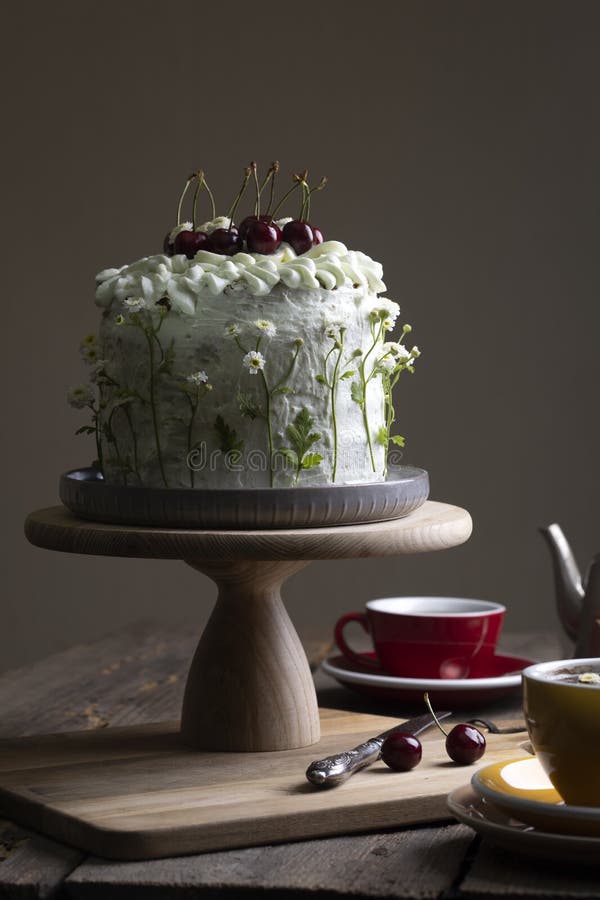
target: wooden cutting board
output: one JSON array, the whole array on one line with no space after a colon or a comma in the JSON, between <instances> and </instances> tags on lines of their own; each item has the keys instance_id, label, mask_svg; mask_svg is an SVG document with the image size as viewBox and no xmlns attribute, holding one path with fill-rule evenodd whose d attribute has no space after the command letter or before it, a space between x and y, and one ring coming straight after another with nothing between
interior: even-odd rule
<instances>
[{"instance_id":1,"label":"wooden cutting board","mask_svg":"<svg viewBox=\"0 0 600 900\"><path fill-rule=\"evenodd\" d=\"M306 749L256 753L221 753L192 751L181 745L176 722L25 738L0 742L0 813L26 826L96 855L125 860L154 858L371 830L450 818L446 806L446 795L454 788L467 783L476 767L458 767L446 757L443 737L435 728L421 736L424 761L409 773L393 773L381 761L338 787L325 790L312 787L303 776L309 762L349 748L397 723L393 718L321 709L322 740ZM520 747L528 739L526 734L488 736L488 749L481 764L524 754Z\"/></svg>"}]
</instances>

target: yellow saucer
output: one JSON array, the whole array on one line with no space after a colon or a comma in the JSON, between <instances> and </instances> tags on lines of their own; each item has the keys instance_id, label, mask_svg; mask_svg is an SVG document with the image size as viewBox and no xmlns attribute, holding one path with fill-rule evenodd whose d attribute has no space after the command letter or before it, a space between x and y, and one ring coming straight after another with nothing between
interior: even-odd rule
<instances>
[{"instance_id":1,"label":"yellow saucer","mask_svg":"<svg viewBox=\"0 0 600 900\"><path fill-rule=\"evenodd\" d=\"M472 776L471 783L475 792L513 817L542 831L564 834L600 836L600 807L568 806L556 792L536 757L526 756L495 763L481 769Z\"/></svg>"}]
</instances>

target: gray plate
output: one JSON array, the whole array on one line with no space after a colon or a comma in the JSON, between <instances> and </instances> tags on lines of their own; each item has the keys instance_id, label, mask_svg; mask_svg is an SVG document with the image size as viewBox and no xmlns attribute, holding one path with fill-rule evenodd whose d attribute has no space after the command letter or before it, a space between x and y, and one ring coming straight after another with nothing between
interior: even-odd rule
<instances>
[{"instance_id":1,"label":"gray plate","mask_svg":"<svg viewBox=\"0 0 600 900\"><path fill-rule=\"evenodd\" d=\"M390 468L386 482L367 484L284 488L220 489L173 489L107 485L98 471L91 468L73 470L62 475L59 484L60 499L68 509L81 518L107 523L192 529L249 530L309 528L364 523L400 518L420 507L427 499L429 492L429 479L426 470L407 466Z\"/></svg>"}]
</instances>

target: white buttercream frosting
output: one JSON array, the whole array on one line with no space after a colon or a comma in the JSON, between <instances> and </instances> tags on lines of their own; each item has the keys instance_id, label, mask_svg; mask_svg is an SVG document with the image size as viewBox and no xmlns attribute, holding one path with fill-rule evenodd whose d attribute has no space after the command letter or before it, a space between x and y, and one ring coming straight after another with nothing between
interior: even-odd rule
<instances>
[{"instance_id":1,"label":"white buttercream frosting","mask_svg":"<svg viewBox=\"0 0 600 900\"><path fill-rule=\"evenodd\" d=\"M103 308L109 307L114 300L124 302L128 297L142 297L150 306L167 296L174 309L186 315L195 315L200 296L219 296L225 292L239 290L256 297L266 296L279 284L291 289L319 289L334 290L341 287L361 288L374 295L385 291L382 265L360 251L349 250L341 241L327 241L298 256L288 244L282 243L279 249L271 255L241 252L230 257L200 250L192 260L183 255L168 256L161 254L143 258L129 265L102 270L97 276L96 303Z\"/></svg>"}]
</instances>

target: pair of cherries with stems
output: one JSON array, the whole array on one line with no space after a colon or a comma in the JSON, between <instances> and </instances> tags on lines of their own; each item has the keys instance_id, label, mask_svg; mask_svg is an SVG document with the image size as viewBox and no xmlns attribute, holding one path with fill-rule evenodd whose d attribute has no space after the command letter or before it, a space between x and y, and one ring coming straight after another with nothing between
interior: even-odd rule
<instances>
[{"instance_id":1,"label":"pair of cherries with stems","mask_svg":"<svg viewBox=\"0 0 600 900\"><path fill-rule=\"evenodd\" d=\"M324 176L317 186L310 188L307 180L308 170L293 174L293 185L284 195L272 212L270 212L273 201L275 178L280 165L275 161L271 166L260 190L257 183L256 200L254 214L246 217L240 225L240 234L246 242L249 251L268 255L276 250L283 241L289 244L299 256L313 247L324 242L323 235L320 229L309 222L311 194L323 189L328 181ZM275 215L287 199L299 186L303 190L299 218L288 221L281 230L274 220ZM270 197L266 213L260 214L260 201L262 192L270 180Z\"/></svg>"},{"instance_id":2,"label":"pair of cherries with stems","mask_svg":"<svg viewBox=\"0 0 600 900\"><path fill-rule=\"evenodd\" d=\"M482 757L486 748L486 740L483 734L473 724L457 724L448 733L443 729L433 710L427 693L424 693L424 700L427 707L439 729L446 737L445 746L448 756L459 765L469 765L474 763ZM418 765L422 757L422 745L416 737L400 729L391 733L382 744L381 758L388 767L395 771L407 771Z\"/></svg>"},{"instance_id":3,"label":"pair of cherries with stems","mask_svg":"<svg viewBox=\"0 0 600 900\"><path fill-rule=\"evenodd\" d=\"M197 205L200 192L204 188L209 196L211 205L212 219L216 219L216 210L214 198L202 169L188 176L178 202L176 228L181 225L182 206L190 185L196 180L196 186L194 192L192 210L192 227L180 230L172 241L170 231L165 238L163 248L166 254L170 256L180 254L192 259L198 251L204 250L231 256L243 248L237 229L231 227L232 217L250 176L249 166L245 171L243 188L238 194L230 211L230 226L226 228L217 228L211 234L198 230L197 215Z\"/></svg>"},{"instance_id":4,"label":"pair of cherries with stems","mask_svg":"<svg viewBox=\"0 0 600 900\"><path fill-rule=\"evenodd\" d=\"M242 185L229 211L229 226L215 229L209 234L197 230L197 204L200 191L204 188L210 196L213 221L216 216L214 197L206 181L203 170L189 176L180 196L177 209L177 227L181 226L181 214L183 202L191 184L196 181L193 202L192 229L181 229L172 241L170 231L164 242L164 251L169 255L182 254L191 259L201 249L224 255L232 255L246 248L250 252L268 255L276 251L283 240L290 244L297 254L305 253L311 247L323 242L323 236L320 230L305 220L310 211L310 195L324 187L328 179L323 178L317 186L311 189L307 181L307 170L293 176L294 183L271 212L274 196L275 178L279 170L279 164L276 160L271 165L262 183L259 183L256 161L245 169ZM294 190L302 187L302 201L299 219L287 221L282 231L274 220L276 213ZM238 228L234 223L234 217L241 199L251 178L255 181L256 193L254 214L246 217ZM261 214L260 208L262 192L270 185L270 196L266 212Z\"/></svg>"}]
</instances>

